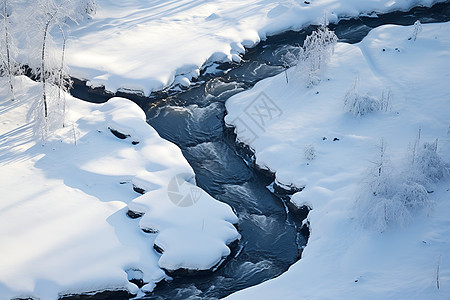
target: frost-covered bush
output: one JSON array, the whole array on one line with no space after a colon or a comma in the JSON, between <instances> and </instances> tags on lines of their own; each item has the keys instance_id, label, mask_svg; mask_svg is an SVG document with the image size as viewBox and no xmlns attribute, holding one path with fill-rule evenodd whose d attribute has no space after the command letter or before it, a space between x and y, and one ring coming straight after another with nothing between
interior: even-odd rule
<instances>
[{"instance_id":1,"label":"frost-covered bush","mask_svg":"<svg viewBox=\"0 0 450 300\"><path fill-rule=\"evenodd\" d=\"M407 172L407 176L418 182L426 187L430 189L433 183L437 182L443 179L449 175L450 169L448 164L440 157L438 153L437 140L432 143L424 143L422 147L416 151L415 149L413 152L413 157L411 163Z\"/></svg>"},{"instance_id":2,"label":"frost-covered bush","mask_svg":"<svg viewBox=\"0 0 450 300\"><path fill-rule=\"evenodd\" d=\"M82 9L80 13L82 15L92 16L95 15L98 7L96 0L80 0L80 5L78 6Z\"/></svg>"},{"instance_id":3,"label":"frost-covered bush","mask_svg":"<svg viewBox=\"0 0 450 300\"><path fill-rule=\"evenodd\" d=\"M449 167L437 153L437 142L433 143L424 143L422 148L414 155L414 160L402 168L395 169L391 167L392 171L386 171L391 166L384 157L384 148L382 148L380 157L376 163L376 167L370 170L366 179L361 186L361 192L356 202L356 210L360 220L363 225L383 231L393 226L402 226L408 223L415 212L421 210L427 210L433 208L433 202L429 197L428 187L449 175Z\"/></svg>"},{"instance_id":4,"label":"frost-covered bush","mask_svg":"<svg viewBox=\"0 0 450 300\"><path fill-rule=\"evenodd\" d=\"M286 52L285 53L281 55L281 61L285 69L293 67L297 65L299 57L299 52L301 47L290 46L286 46L286 48L282 50Z\"/></svg>"},{"instance_id":5,"label":"frost-covered bush","mask_svg":"<svg viewBox=\"0 0 450 300\"><path fill-rule=\"evenodd\" d=\"M358 117L366 115L372 112L380 110L380 106L379 99L368 94L363 95L359 94L356 90L348 91L344 97L344 108L354 116Z\"/></svg>"},{"instance_id":6,"label":"frost-covered bush","mask_svg":"<svg viewBox=\"0 0 450 300\"><path fill-rule=\"evenodd\" d=\"M289 81L287 70L292 67L296 66L298 62L298 52L300 51L301 47L291 47L293 46L286 48L286 53L281 56L281 60L285 69L286 84L290 82Z\"/></svg>"},{"instance_id":7,"label":"frost-covered bush","mask_svg":"<svg viewBox=\"0 0 450 300\"><path fill-rule=\"evenodd\" d=\"M399 197L389 198L382 197L372 198L369 202L364 203L364 205L360 203L360 208L362 211L362 224L368 227L373 228L382 232L393 226L403 226L408 223L409 223L412 217L410 212L404 205Z\"/></svg>"},{"instance_id":8,"label":"frost-covered bush","mask_svg":"<svg viewBox=\"0 0 450 300\"><path fill-rule=\"evenodd\" d=\"M433 204L429 197L425 188L421 185L415 182L409 181L404 181L403 177L395 172L386 174L382 173L381 175L371 178L362 185L362 191L356 203L356 207L360 221L365 226L382 232L391 227L403 227L411 221L413 213L417 210L431 208Z\"/></svg>"},{"instance_id":9,"label":"frost-covered bush","mask_svg":"<svg viewBox=\"0 0 450 300\"><path fill-rule=\"evenodd\" d=\"M285 68L296 66L296 72L305 82L307 87L310 87L319 83L320 79L318 75L320 71L324 69L334 51L334 47L338 39L334 32L328 29L329 28L321 24L317 30L312 32L311 35L307 36L302 47L293 47L292 49L288 49L281 59ZM286 81L289 81L286 72Z\"/></svg>"},{"instance_id":10,"label":"frost-covered bush","mask_svg":"<svg viewBox=\"0 0 450 300\"><path fill-rule=\"evenodd\" d=\"M390 227L395 226L402 226L408 223L411 218L411 214L401 196L397 192L399 189L398 178L392 173L383 172L378 175L373 176L373 174L369 175L367 179L363 184L361 194L356 203L356 206L361 223L366 227L373 228L380 231L384 231Z\"/></svg>"},{"instance_id":11,"label":"frost-covered bush","mask_svg":"<svg viewBox=\"0 0 450 300\"><path fill-rule=\"evenodd\" d=\"M414 26L413 31L411 35L408 39L409 40L417 41L416 40L418 35L422 30L422 25L420 21L418 19L414 24Z\"/></svg>"},{"instance_id":12,"label":"frost-covered bush","mask_svg":"<svg viewBox=\"0 0 450 300\"><path fill-rule=\"evenodd\" d=\"M390 91L383 91L380 98L373 96L368 93L362 94L358 91L357 86L357 81L356 79L354 86L345 93L344 100L344 106L345 110L352 114L352 115L356 117L360 117L376 111L387 111L389 106L390 98Z\"/></svg>"},{"instance_id":13,"label":"frost-covered bush","mask_svg":"<svg viewBox=\"0 0 450 300\"><path fill-rule=\"evenodd\" d=\"M325 26L320 26L317 30L311 33L304 41L303 50L300 54L300 59L306 62L308 62L308 66L311 72L315 72L321 69L329 60L334 50L334 47L337 41L337 37L334 32L330 30Z\"/></svg>"},{"instance_id":14,"label":"frost-covered bush","mask_svg":"<svg viewBox=\"0 0 450 300\"><path fill-rule=\"evenodd\" d=\"M432 206L432 203L428 196L428 193L424 186L416 182L412 181L407 181L399 186L395 196L399 198L399 200L403 203L406 208L418 209Z\"/></svg>"},{"instance_id":15,"label":"frost-covered bush","mask_svg":"<svg viewBox=\"0 0 450 300\"><path fill-rule=\"evenodd\" d=\"M305 146L304 150L304 154L305 158L309 161L313 160L316 156L316 152L315 147L311 144L309 144Z\"/></svg>"}]
</instances>

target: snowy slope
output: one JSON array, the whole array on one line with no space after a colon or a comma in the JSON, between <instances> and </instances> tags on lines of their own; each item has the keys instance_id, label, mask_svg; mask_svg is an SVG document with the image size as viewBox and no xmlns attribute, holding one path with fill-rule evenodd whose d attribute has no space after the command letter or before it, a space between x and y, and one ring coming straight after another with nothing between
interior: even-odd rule
<instances>
[{"instance_id":1,"label":"snowy slope","mask_svg":"<svg viewBox=\"0 0 450 300\"><path fill-rule=\"evenodd\" d=\"M227 245L240 237L233 225L238 220L229 206L217 201L195 186L194 173L177 146L159 137L155 130L146 123L144 113L137 105L126 99L114 98L102 105L90 104L66 95L67 103L66 126L54 132L44 145L33 134L34 123L28 121L27 116L31 106L41 96L41 86L25 77L15 78L16 97L14 101L8 98L7 84L2 83L0 93L0 267L0 299L10 299L16 297L37 297L41 299L57 299L58 295L108 290L126 290L136 295L138 288L127 279L142 279L146 285L143 289L150 292L157 282L167 277L161 268L172 270L182 268L196 270L211 269L230 253ZM139 219L131 219L126 212L137 204L142 204L134 211L145 215ZM195 192L196 200L185 205L175 200ZM158 232L145 233L149 223L158 224ZM124 139L116 138L110 128L129 136ZM165 251L161 256L152 248L155 242ZM149 192L141 196L133 191L133 186ZM184 222L176 220L182 213ZM191 190L177 189L187 185ZM174 177L179 181L171 185ZM171 191L177 195L171 197Z\"/></svg>"},{"instance_id":2,"label":"snowy slope","mask_svg":"<svg viewBox=\"0 0 450 300\"><path fill-rule=\"evenodd\" d=\"M381 232L368 224L361 226L361 217L355 202L364 191L361 190L370 168L377 159L382 138L393 169L404 166L420 127L422 141L430 142L438 139L438 154L448 163L450 159L450 41L450 23L424 25L415 42L411 37L415 27L387 25L373 30L360 44L352 45L338 42L328 67L320 73L321 83L307 89L295 67L288 70L289 84L284 73L260 82L252 89L236 95L228 100L226 122L236 127L238 139L250 145L255 151L256 163L275 172L278 185L304 187L304 191L293 194L292 201L299 206L308 204L312 209L308 217L311 228L311 235L301 260L291 267L287 273L260 285L231 295L226 299L448 299L450 292L450 182L449 177L434 184L429 197L434 203L434 209L412 211L413 218L404 227L393 226ZM357 118L344 109L344 96L356 86L357 93L380 98L389 94L389 107L387 111L376 111ZM308 160L303 150L315 148L315 158Z\"/></svg>"},{"instance_id":3,"label":"snowy slope","mask_svg":"<svg viewBox=\"0 0 450 300\"><path fill-rule=\"evenodd\" d=\"M105 85L107 90L114 91L121 88L140 90L148 95L152 90L159 90L175 82L187 86L192 78L198 76L200 67L207 61L240 61L239 55L245 52L244 47L251 47L268 35L290 29L300 28L306 25L322 23L326 13L330 22L334 22L342 17L357 16L361 13L384 12L411 8L417 5L431 5L440 1L432 0L419 1L405 0L313 0L308 4L303 1L286 0L278 1L260 0L244 1L230 0L202 1L185 0L177 1L145 1L141 0L119 1L98 0L98 12L92 19L73 29L67 50L67 61L73 76L90 80L93 86Z\"/></svg>"}]
</instances>

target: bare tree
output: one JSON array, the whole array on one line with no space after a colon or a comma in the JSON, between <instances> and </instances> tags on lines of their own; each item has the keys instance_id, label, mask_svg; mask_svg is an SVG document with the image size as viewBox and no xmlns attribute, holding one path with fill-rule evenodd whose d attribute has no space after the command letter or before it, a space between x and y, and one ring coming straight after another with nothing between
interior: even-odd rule
<instances>
[{"instance_id":1,"label":"bare tree","mask_svg":"<svg viewBox=\"0 0 450 300\"><path fill-rule=\"evenodd\" d=\"M42 43L41 54L41 63L40 76L42 84L42 99L44 107L44 117L47 118L48 116L48 105L47 100L46 81L47 77L46 62L45 52L46 54L47 41L50 25L54 20L59 9L60 8L56 7L52 9L54 11L44 11L44 16L47 18L44 22L44 26Z\"/></svg>"},{"instance_id":2,"label":"bare tree","mask_svg":"<svg viewBox=\"0 0 450 300\"><path fill-rule=\"evenodd\" d=\"M80 19L84 18L87 14L95 12L95 2L91 0L78 1L74 0L37 0L33 5L33 12L29 19L34 23L35 31L31 34L35 37L30 44L32 49L27 50L32 53L39 49L40 56L31 67L36 75L42 83L42 95L34 117L38 120L39 126L44 128L42 133L44 137L51 123L60 124L64 125L65 101L61 96L62 92L66 91L70 88L71 82L70 78L65 69L64 61L67 36L66 29L69 28L69 24L76 25ZM56 49L60 47L55 43L55 37L59 35L61 38L61 58L57 59ZM57 87L57 95L50 95L49 90L54 91ZM48 120L51 113L59 118Z\"/></svg>"},{"instance_id":3,"label":"bare tree","mask_svg":"<svg viewBox=\"0 0 450 300\"><path fill-rule=\"evenodd\" d=\"M14 56L17 52L11 31L10 20L10 13L8 12L10 5L9 0L3 0L3 6L1 10L1 15L3 18L3 25L1 28L1 49L0 53L1 61L0 71L8 76L9 88L14 101L14 91L13 78L17 71L17 64L15 61Z\"/></svg>"}]
</instances>

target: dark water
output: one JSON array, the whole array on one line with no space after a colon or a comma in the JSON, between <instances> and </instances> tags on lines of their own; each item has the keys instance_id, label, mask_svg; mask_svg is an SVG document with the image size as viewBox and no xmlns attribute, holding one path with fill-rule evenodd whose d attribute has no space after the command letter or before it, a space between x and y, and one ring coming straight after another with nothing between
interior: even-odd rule
<instances>
[{"instance_id":1,"label":"dark water","mask_svg":"<svg viewBox=\"0 0 450 300\"><path fill-rule=\"evenodd\" d=\"M236 145L233 133L224 126L225 102L230 96L253 86L257 81L277 74L283 71L282 55L295 46L302 45L305 38L315 27L309 27L299 32L290 31L276 36L270 37L253 48L248 50L240 64L228 63L217 66L220 71L214 75L207 72L209 65L204 66L200 77L187 89L172 88L154 93L148 97L126 94L119 92L115 95L130 98L141 106L147 113L148 123L152 125L162 137L175 143L182 149L184 155L194 169L198 185L217 199L232 206L239 218L238 228L243 238L233 248L233 252L228 259L216 272L188 277L175 277L173 281L160 284L153 293L147 295L143 299L216 299L241 289L258 284L282 273L300 257L302 247L306 244L307 238L300 228L305 212L295 212L289 211L281 198L276 196L267 189L273 178L257 172L251 166L252 159L251 154ZM342 21L329 27L336 32L341 42L358 43L372 28L385 24L412 25L417 19L424 23L450 21L450 2L429 8L417 8L407 12L397 12L381 15L376 18L366 17ZM100 91L91 91L79 84L72 91L73 95L92 102L103 102L114 95L107 95Z\"/></svg>"}]
</instances>

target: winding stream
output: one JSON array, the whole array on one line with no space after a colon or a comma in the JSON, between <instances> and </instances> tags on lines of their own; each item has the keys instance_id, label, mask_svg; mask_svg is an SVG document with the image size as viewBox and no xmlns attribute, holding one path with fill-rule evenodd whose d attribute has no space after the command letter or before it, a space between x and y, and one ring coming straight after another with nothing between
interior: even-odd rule
<instances>
[{"instance_id":1,"label":"winding stream","mask_svg":"<svg viewBox=\"0 0 450 300\"><path fill-rule=\"evenodd\" d=\"M307 241L307 231L300 229L302 220L307 212L302 210L294 212L289 210L280 196L275 195L266 188L273 180L272 176L258 172L251 165L251 154L236 145L233 131L226 128L223 121L225 113L225 102L230 96L251 87L260 80L277 74L283 71L281 57L291 47L301 45L304 39L314 28L309 27L299 32L288 31L282 34L270 37L253 48L248 50L240 64L228 63L212 66L219 70L216 74L205 72L187 89L169 89L154 93L147 98L118 92L115 96L123 96L133 100L146 111L148 123L154 127L162 137L175 143L182 149L184 155L195 171L197 184L215 198L228 204L234 209L239 218L238 226L242 237L227 260L216 272L187 277L176 277L170 282L161 283L153 293L147 295L143 299L217 299L244 288L255 285L279 275L284 272L299 259L301 252ZM342 41L353 43L359 42L372 28L388 23L393 24L410 25L419 19L422 23L450 21L450 1L443 4L438 4L431 8L416 8L408 12L397 12L381 15L376 18L368 17L341 21L336 25L330 26ZM102 102L113 96L101 92L89 90L81 84L76 84L72 92L74 96L93 102Z\"/></svg>"}]
</instances>

